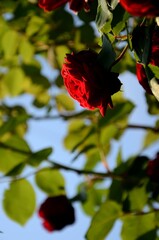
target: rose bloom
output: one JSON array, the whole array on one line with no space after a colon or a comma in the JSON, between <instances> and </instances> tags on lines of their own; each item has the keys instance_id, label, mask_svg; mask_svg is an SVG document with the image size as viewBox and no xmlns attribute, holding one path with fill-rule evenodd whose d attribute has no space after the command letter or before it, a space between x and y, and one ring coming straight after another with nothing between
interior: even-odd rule
<instances>
[{"instance_id":1,"label":"rose bloom","mask_svg":"<svg viewBox=\"0 0 159 240\"><path fill-rule=\"evenodd\" d=\"M94 110L95 108L99 109L102 116L104 116L108 105L112 109L113 105L111 98L111 94L112 95L120 90L121 84L120 80L118 78L118 73L107 71L104 68L98 61L98 54L90 50L84 50L77 53L67 54L62 69L61 74L64 80L64 84L70 96L79 102L81 106L90 110Z\"/></svg>"},{"instance_id":2,"label":"rose bloom","mask_svg":"<svg viewBox=\"0 0 159 240\"><path fill-rule=\"evenodd\" d=\"M51 11L56 9L57 8L58 8L67 3L69 3L69 5L70 9L74 11L74 12L78 12L83 9L86 11L89 11L90 9L90 3L94 0L38 0L38 3L39 7L43 8L46 11Z\"/></svg>"},{"instance_id":3,"label":"rose bloom","mask_svg":"<svg viewBox=\"0 0 159 240\"><path fill-rule=\"evenodd\" d=\"M120 4L122 5L124 9L132 15L142 17L152 17L159 16L159 1L157 0L120 0Z\"/></svg>"},{"instance_id":4,"label":"rose bloom","mask_svg":"<svg viewBox=\"0 0 159 240\"><path fill-rule=\"evenodd\" d=\"M150 88L146 74L145 70L143 65L139 63L136 63L136 72L137 78L139 82L148 94L152 94L151 88Z\"/></svg>"},{"instance_id":5,"label":"rose bloom","mask_svg":"<svg viewBox=\"0 0 159 240\"><path fill-rule=\"evenodd\" d=\"M153 64L151 65L157 66L159 67L159 31L159 27L157 27L152 30L152 32L150 50L150 52L148 58L148 64ZM152 92L149 85L147 76L143 65L139 63L137 63L136 66L136 72L137 78L139 82L143 87L146 91L147 93L152 94ZM140 46L138 46L139 36L143 37L144 32L143 30L147 27L143 26L140 28L138 28L137 33L134 34L133 39L133 44L136 49L140 48Z\"/></svg>"},{"instance_id":6,"label":"rose bloom","mask_svg":"<svg viewBox=\"0 0 159 240\"><path fill-rule=\"evenodd\" d=\"M43 219L43 227L49 231L60 230L66 226L74 223L75 220L74 209L69 201L66 196L62 195L58 196L52 197L48 197L45 201L40 207L38 212L39 216Z\"/></svg>"},{"instance_id":7,"label":"rose bloom","mask_svg":"<svg viewBox=\"0 0 159 240\"><path fill-rule=\"evenodd\" d=\"M155 159L149 161L148 163L147 170L147 174L150 178L152 181L157 182L159 183L159 151L156 155Z\"/></svg>"}]
</instances>

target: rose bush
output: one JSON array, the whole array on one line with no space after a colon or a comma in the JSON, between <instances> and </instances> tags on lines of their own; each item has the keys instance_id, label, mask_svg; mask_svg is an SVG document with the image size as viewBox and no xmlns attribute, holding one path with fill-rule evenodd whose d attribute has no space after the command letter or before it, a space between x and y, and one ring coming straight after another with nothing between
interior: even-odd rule
<instances>
[{"instance_id":1,"label":"rose bush","mask_svg":"<svg viewBox=\"0 0 159 240\"><path fill-rule=\"evenodd\" d=\"M98 54L90 50L85 50L78 53L67 54L62 69L61 74L64 80L64 83L69 94L73 98L79 102L81 106L90 110L94 110L95 108L99 109L102 116L104 116L106 112L108 105L111 109L113 106L111 95L112 95L120 90L121 84L120 80L118 78L118 73L107 71L104 68L98 61Z\"/></svg>"},{"instance_id":2,"label":"rose bush","mask_svg":"<svg viewBox=\"0 0 159 240\"><path fill-rule=\"evenodd\" d=\"M43 223L44 228L48 230L49 231L60 230L66 226L74 223L75 220L74 209L69 201L66 196L62 195L58 196L52 197L48 197L45 201L40 207L38 213L40 217L44 220Z\"/></svg>"},{"instance_id":3,"label":"rose bush","mask_svg":"<svg viewBox=\"0 0 159 240\"><path fill-rule=\"evenodd\" d=\"M67 3L69 3L69 5L70 9L74 11L74 12L78 12L83 9L86 11L89 11L90 9L90 3L94 0L39 0L38 3L39 7L43 8L46 11L51 11Z\"/></svg>"},{"instance_id":4,"label":"rose bush","mask_svg":"<svg viewBox=\"0 0 159 240\"><path fill-rule=\"evenodd\" d=\"M159 2L156 0L139 0L141 1L135 0L120 0L120 3L126 11L130 13L131 15L143 17L152 17L159 16Z\"/></svg>"}]
</instances>

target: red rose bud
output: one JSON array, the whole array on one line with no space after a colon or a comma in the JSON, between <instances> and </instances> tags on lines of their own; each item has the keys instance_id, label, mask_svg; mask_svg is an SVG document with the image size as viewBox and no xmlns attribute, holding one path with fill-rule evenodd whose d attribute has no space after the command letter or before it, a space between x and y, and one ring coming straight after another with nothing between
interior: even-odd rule
<instances>
[{"instance_id":1,"label":"red rose bud","mask_svg":"<svg viewBox=\"0 0 159 240\"><path fill-rule=\"evenodd\" d=\"M136 65L136 72L137 78L139 82L146 91L147 93L152 94L152 92L148 82L148 78L147 78L145 70L142 64L138 63Z\"/></svg>"},{"instance_id":2,"label":"red rose bud","mask_svg":"<svg viewBox=\"0 0 159 240\"><path fill-rule=\"evenodd\" d=\"M142 17L154 17L159 16L159 1L155 0L120 0L120 4L122 5L124 9L132 15Z\"/></svg>"},{"instance_id":3,"label":"red rose bud","mask_svg":"<svg viewBox=\"0 0 159 240\"><path fill-rule=\"evenodd\" d=\"M153 27L150 32L149 30L150 36L150 45L148 57L147 61L147 65L150 64L159 67L159 40L158 42L159 36L159 27ZM145 38L146 40L147 34L146 36L147 27L145 26L138 26L134 31L132 37L132 43L133 47L137 54L140 58L141 61L142 59L144 48L144 44L146 44L146 42L141 38ZM147 92L147 93L152 94L149 84L149 82L144 68L142 64L137 63L136 66L136 74L139 81L139 82Z\"/></svg>"},{"instance_id":4,"label":"red rose bud","mask_svg":"<svg viewBox=\"0 0 159 240\"><path fill-rule=\"evenodd\" d=\"M158 152L155 158L155 159L149 161L148 163L147 170L147 174L152 181L157 182L159 183L159 152Z\"/></svg>"},{"instance_id":5,"label":"red rose bud","mask_svg":"<svg viewBox=\"0 0 159 240\"><path fill-rule=\"evenodd\" d=\"M49 231L60 230L66 226L74 223L75 219L74 213L74 209L69 201L66 196L62 195L54 197L48 197L45 201L40 207L38 212L39 216L43 219L43 227Z\"/></svg>"},{"instance_id":6,"label":"red rose bud","mask_svg":"<svg viewBox=\"0 0 159 240\"><path fill-rule=\"evenodd\" d=\"M86 11L89 11L90 9L90 3L94 0L38 0L38 3L39 7L43 8L46 11L51 11L56 9L57 8L58 8L67 3L69 3L69 5L70 9L74 11L74 12L78 12L83 9Z\"/></svg>"},{"instance_id":7,"label":"red rose bud","mask_svg":"<svg viewBox=\"0 0 159 240\"><path fill-rule=\"evenodd\" d=\"M78 101L82 107L86 108L90 110L94 110L95 108L99 109L102 116L105 116L106 110L108 106L111 108L113 107L111 96L112 95L120 90L121 84L120 80L118 78L118 73L107 71L100 64L98 61L98 54L90 50L85 50L76 54L72 53L73 54L67 54L62 69L61 74L64 80L64 83L67 90L71 97Z\"/></svg>"}]
</instances>

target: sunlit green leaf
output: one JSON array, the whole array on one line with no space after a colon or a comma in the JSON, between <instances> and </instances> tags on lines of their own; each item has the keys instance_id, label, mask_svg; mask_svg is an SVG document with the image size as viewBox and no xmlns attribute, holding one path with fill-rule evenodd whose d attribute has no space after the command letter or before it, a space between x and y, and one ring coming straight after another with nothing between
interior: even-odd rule
<instances>
[{"instance_id":1,"label":"sunlit green leaf","mask_svg":"<svg viewBox=\"0 0 159 240\"><path fill-rule=\"evenodd\" d=\"M60 110L64 110L71 111L75 110L75 105L74 101L67 95L62 93L60 95L59 93L56 97L57 108Z\"/></svg>"},{"instance_id":2,"label":"sunlit green leaf","mask_svg":"<svg viewBox=\"0 0 159 240\"><path fill-rule=\"evenodd\" d=\"M100 208L97 212L93 218L89 229L86 235L87 239L89 240L104 239L112 228L116 220L120 217L122 213L120 205L119 206L116 202L110 201L106 201L106 202L102 204Z\"/></svg>"},{"instance_id":3,"label":"sunlit green leaf","mask_svg":"<svg viewBox=\"0 0 159 240\"><path fill-rule=\"evenodd\" d=\"M18 94L22 93L23 89L24 89L24 85L25 77L24 72L19 68L13 68L5 75L4 80L4 82L7 88L8 92L9 95L14 96L18 95Z\"/></svg>"},{"instance_id":4,"label":"sunlit green leaf","mask_svg":"<svg viewBox=\"0 0 159 240\"><path fill-rule=\"evenodd\" d=\"M8 216L13 220L22 225L23 225L27 222L34 212L35 208L36 200L34 191L31 184L26 180L24 179L22 180L16 181L11 183L9 189L6 190L4 194L3 205L5 211Z\"/></svg>"},{"instance_id":5,"label":"sunlit green leaf","mask_svg":"<svg viewBox=\"0 0 159 240\"><path fill-rule=\"evenodd\" d=\"M37 16L33 16L29 22L29 23L26 30L27 35L30 36L38 32L42 27L44 23L44 20L41 18Z\"/></svg>"},{"instance_id":6,"label":"sunlit green leaf","mask_svg":"<svg viewBox=\"0 0 159 240\"><path fill-rule=\"evenodd\" d=\"M3 35L2 42L2 47L6 58L10 58L16 53L19 42L19 37L16 31L10 30L9 30Z\"/></svg>"},{"instance_id":7,"label":"sunlit green leaf","mask_svg":"<svg viewBox=\"0 0 159 240\"><path fill-rule=\"evenodd\" d=\"M48 168L43 168L42 170L37 173L35 177L36 183L41 190L52 196L61 195L61 194L65 194L65 182L63 177L60 171L54 169Z\"/></svg>"},{"instance_id":8,"label":"sunlit green leaf","mask_svg":"<svg viewBox=\"0 0 159 240\"><path fill-rule=\"evenodd\" d=\"M112 13L109 11L107 3L105 0L99 0L98 3L98 7L97 11L96 20L97 25L100 30L104 27L105 24L106 26L106 23L109 23L109 28L107 29L108 33L111 28L110 21L111 19L112 21Z\"/></svg>"},{"instance_id":9,"label":"sunlit green leaf","mask_svg":"<svg viewBox=\"0 0 159 240\"><path fill-rule=\"evenodd\" d=\"M123 225L121 235L123 240L132 240L136 239L149 240L153 240L154 238L153 234L150 235L149 238L142 238L142 236L151 231L155 230L156 226L155 215L154 213L148 213L150 214L136 215L137 216L129 215L125 216L121 219L123 219Z\"/></svg>"},{"instance_id":10,"label":"sunlit green leaf","mask_svg":"<svg viewBox=\"0 0 159 240\"><path fill-rule=\"evenodd\" d=\"M146 191L146 181L145 179L145 184L144 184L141 186L136 187L132 189L129 193L129 197L130 205L131 210L135 211L138 210L138 211L142 210L147 203L148 199L148 193Z\"/></svg>"},{"instance_id":11,"label":"sunlit green leaf","mask_svg":"<svg viewBox=\"0 0 159 240\"><path fill-rule=\"evenodd\" d=\"M25 162L27 158L28 154L30 154L30 150L28 144L22 139L17 136L11 136L7 141L0 143L0 153L1 157L0 166L0 171L1 171L7 174L9 172L13 170L17 166L21 163Z\"/></svg>"},{"instance_id":12,"label":"sunlit green leaf","mask_svg":"<svg viewBox=\"0 0 159 240\"><path fill-rule=\"evenodd\" d=\"M26 39L25 38L21 40L19 48L19 51L22 57L24 62L27 63L31 61L34 53L34 48L32 44Z\"/></svg>"},{"instance_id":13,"label":"sunlit green leaf","mask_svg":"<svg viewBox=\"0 0 159 240\"><path fill-rule=\"evenodd\" d=\"M150 131L147 131L145 136L143 144L143 148L145 148L149 147L154 143L158 141L159 141L159 139L158 132L153 131L149 130ZM159 127L159 119L156 123L156 127Z\"/></svg>"},{"instance_id":14,"label":"sunlit green leaf","mask_svg":"<svg viewBox=\"0 0 159 240\"><path fill-rule=\"evenodd\" d=\"M84 211L87 215L93 216L96 212L97 210L100 206L103 200L106 196L106 189L102 189L98 187L96 188L93 186L89 188L90 187L83 185L85 184L80 184L78 188L78 189L80 193L85 192L85 201L82 202L82 207Z\"/></svg>"}]
</instances>

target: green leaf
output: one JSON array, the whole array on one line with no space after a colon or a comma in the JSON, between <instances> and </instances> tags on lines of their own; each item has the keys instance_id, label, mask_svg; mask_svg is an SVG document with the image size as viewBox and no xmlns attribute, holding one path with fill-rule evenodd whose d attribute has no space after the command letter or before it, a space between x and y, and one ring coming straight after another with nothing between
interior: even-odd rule
<instances>
[{"instance_id":1,"label":"green leaf","mask_svg":"<svg viewBox=\"0 0 159 240\"><path fill-rule=\"evenodd\" d=\"M153 132L153 131L150 130L148 131L147 132L144 139L143 144L143 148L145 148L149 147L154 143L158 141L159 141L158 133ZM156 123L155 127L158 128L159 126L159 119Z\"/></svg>"},{"instance_id":2,"label":"green leaf","mask_svg":"<svg viewBox=\"0 0 159 240\"><path fill-rule=\"evenodd\" d=\"M100 142L105 145L109 145L111 140L118 134L118 129L113 126L115 125L109 125L107 126L103 128L102 127L100 138Z\"/></svg>"},{"instance_id":3,"label":"green leaf","mask_svg":"<svg viewBox=\"0 0 159 240\"><path fill-rule=\"evenodd\" d=\"M155 76L155 77L159 79L159 67L151 64L148 64L148 66L154 74Z\"/></svg>"},{"instance_id":4,"label":"green leaf","mask_svg":"<svg viewBox=\"0 0 159 240\"><path fill-rule=\"evenodd\" d=\"M49 195L54 196L58 195L65 194L65 181L60 171L54 169L48 168L44 168L36 174L35 179L37 185L41 190L45 192Z\"/></svg>"},{"instance_id":5,"label":"green leaf","mask_svg":"<svg viewBox=\"0 0 159 240\"><path fill-rule=\"evenodd\" d=\"M150 51L151 43L151 30L152 30L150 26L137 26L134 30L132 36L132 45L133 49L135 52L140 62L146 65L148 64L148 60Z\"/></svg>"},{"instance_id":6,"label":"green leaf","mask_svg":"<svg viewBox=\"0 0 159 240\"><path fill-rule=\"evenodd\" d=\"M106 201L106 202L102 204L98 212L97 212L92 220L91 225L86 235L87 239L90 240L96 240L98 239L103 240L108 234L112 228L116 220L120 217L122 213L120 205L119 206L116 202L110 201Z\"/></svg>"},{"instance_id":7,"label":"green leaf","mask_svg":"<svg viewBox=\"0 0 159 240\"><path fill-rule=\"evenodd\" d=\"M153 234L150 238L150 235L149 238L141 238L143 235L149 232L154 230L156 227L155 215L154 213L150 213L148 214L132 216L134 215L128 215L123 217L123 225L121 234L122 238L122 240L132 240L137 239L148 240L152 240L155 238L152 238Z\"/></svg>"},{"instance_id":8,"label":"green leaf","mask_svg":"<svg viewBox=\"0 0 159 240\"><path fill-rule=\"evenodd\" d=\"M14 169L12 169L8 172L4 175L6 176L16 176L20 174L23 170L26 165L26 164L27 163L23 162L21 163L20 163L14 167L12 168Z\"/></svg>"},{"instance_id":9,"label":"green leaf","mask_svg":"<svg viewBox=\"0 0 159 240\"><path fill-rule=\"evenodd\" d=\"M144 184L142 186L138 186L132 189L129 193L130 208L134 211L135 210L139 211L143 209L146 204L148 200L148 194L146 190L146 186L147 184L146 180L144 180Z\"/></svg>"},{"instance_id":10,"label":"green leaf","mask_svg":"<svg viewBox=\"0 0 159 240\"><path fill-rule=\"evenodd\" d=\"M11 117L7 120L9 121L4 122L0 127L0 136L5 134L5 133L13 131L17 126L25 123L28 118L28 117L25 113L23 114L17 116L19 117Z\"/></svg>"},{"instance_id":11,"label":"green leaf","mask_svg":"<svg viewBox=\"0 0 159 240\"><path fill-rule=\"evenodd\" d=\"M102 202L104 197L106 197L106 189L101 189L90 186L92 187L88 188L90 187L83 185L85 184L80 184L79 187L79 191L80 195L84 194L85 198L85 201L82 202L82 206L83 210L87 215L92 216L94 215L97 210L100 206Z\"/></svg>"},{"instance_id":12,"label":"green leaf","mask_svg":"<svg viewBox=\"0 0 159 240\"><path fill-rule=\"evenodd\" d=\"M91 144L87 145L83 148L73 157L72 162L76 160L81 154L85 154L89 151L96 147L96 145L94 144Z\"/></svg>"},{"instance_id":13,"label":"green leaf","mask_svg":"<svg viewBox=\"0 0 159 240\"><path fill-rule=\"evenodd\" d=\"M157 99L152 95L145 93L146 100L148 111L149 114L154 115L158 115L159 113L159 102L155 100Z\"/></svg>"},{"instance_id":14,"label":"green leaf","mask_svg":"<svg viewBox=\"0 0 159 240\"><path fill-rule=\"evenodd\" d=\"M12 58L13 56L14 54L15 56L18 47L19 41L19 37L16 31L10 30L9 30L5 32L2 39L2 48L4 52L5 57L8 58Z\"/></svg>"},{"instance_id":15,"label":"green leaf","mask_svg":"<svg viewBox=\"0 0 159 240\"><path fill-rule=\"evenodd\" d=\"M112 14L109 10L107 5L107 1L103 0L98 0L98 5L96 19L96 23L99 30L101 30L104 26L104 24L105 26L107 22L109 25L107 32L110 32L108 31L112 28L111 27L110 23L112 19Z\"/></svg>"},{"instance_id":16,"label":"green leaf","mask_svg":"<svg viewBox=\"0 0 159 240\"><path fill-rule=\"evenodd\" d=\"M21 163L26 162L26 160L29 153L30 155L30 150L28 145L24 140L17 136L12 135L7 141L0 143L0 154L1 158L0 165L0 171L7 173L12 170Z\"/></svg>"},{"instance_id":17,"label":"green leaf","mask_svg":"<svg viewBox=\"0 0 159 240\"><path fill-rule=\"evenodd\" d=\"M100 160L100 156L99 151L97 148L93 148L92 150L86 153L86 159L84 167L85 170L89 170L94 169L94 167L98 164Z\"/></svg>"},{"instance_id":18,"label":"green leaf","mask_svg":"<svg viewBox=\"0 0 159 240\"><path fill-rule=\"evenodd\" d=\"M34 52L34 48L33 46L27 39L23 38L20 43L19 49L19 53L20 53L24 62L27 63L31 62Z\"/></svg>"},{"instance_id":19,"label":"green leaf","mask_svg":"<svg viewBox=\"0 0 159 240\"><path fill-rule=\"evenodd\" d=\"M71 111L75 110L75 105L74 101L67 95L62 93L60 95L59 93L56 97L57 108L60 110L64 110Z\"/></svg>"},{"instance_id":20,"label":"green leaf","mask_svg":"<svg viewBox=\"0 0 159 240\"><path fill-rule=\"evenodd\" d=\"M41 18L37 16L33 16L30 20L26 29L26 34L29 36L33 36L31 35L36 34L40 29L41 31L41 29L44 24L44 19Z\"/></svg>"},{"instance_id":21,"label":"green leaf","mask_svg":"<svg viewBox=\"0 0 159 240\"><path fill-rule=\"evenodd\" d=\"M113 19L111 23L112 28L113 32L116 36L124 29L125 25L125 23L129 17L128 11L127 13L124 9L124 7L123 9L119 3L114 10L113 13Z\"/></svg>"},{"instance_id":22,"label":"green leaf","mask_svg":"<svg viewBox=\"0 0 159 240\"><path fill-rule=\"evenodd\" d=\"M24 73L21 69L21 68L16 67L18 68L13 68L6 74L4 78L4 82L7 88L9 95L13 96L17 96L18 94L22 93L23 89L24 89L24 85L25 77Z\"/></svg>"},{"instance_id":23,"label":"green leaf","mask_svg":"<svg viewBox=\"0 0 159 240\"><path fill-rule=\"evenodd\" d=\"M124 102L118 103L114 106L114 111L110 110L112 109L107 109L106 116L103 118L101 118L99 123L101 127L106 125L107 124L115 123L119 122L124 119L127 119L129 114L131 113L134 107L134 104L132 102L128 101Z\"/></svg>"},{"instance_id":24,"label":"green leaf","mask_svg":"<svg viewBox=\"0 0 159 240\"><path fill-rule=\"evenodd\" d=\"M75 121L70 122L68 134L65 138L64 140L64 144L66 148L72 151L76 150L78 148L83 148L83 144L85 145L89 144L93 144L95 143L95 140L93 140L94 142L91 142L92 135L94 138L94 135L92 131L92 127L86 126L83 121L79 120L75 120Z\"/></svg>"},{"instance_id":25,"label":"green leaf","mask_svg":"<svg viewBox=\"0 0 159 240\"><path fill-rule=\"evenodd\" d=\"M46 148L41 150L40 150L32 154L29 158L27 162L29 164L32 166L36 167L40 165L39 164L44 160L47 160L49 156L52 152L52 148Z\"/></svg>"},{"instance_id":26,"label":"green leaf","mask_svg":"<svg viewBox=\"0 0 159 240\"><path fill-rule=\"evenodd\" d=\"M56 55L57 67L58 69L60 67L61 68L64 62L64 58L66 54L66 53L70 53L70 51L68 47L64 45L59 45L61 46L56 46L55 50L54 50Z\"/></svg>"},{"instance_id":27,"label":"green leaf","mask_svg":"<svg viewBox=\"0 0 159 240\"><path fill-rule=\"evenodd\" d=\"M123 189L124 191L122 184L122 182L115 179L114 179L111 184L109 188L109 194L108 196L110 200L115 201L118 203L121 203L122 201Z\"/></svg>"},{"instance_id":28,"label":"green leaf","mask_svg":"<svg viewBox=\"0 0 159 240\"><path fill-rule=\"evenodd\" d=\"M112 47L111 43L108 38L107 35L104 34L102 38L103 39L103 43L102 48L99 54L98 55L98 59L102 65L107 70L109 70L110 67L115 60L116 56L114 49Z\"/></svg>"},{"instance_id":29,"label":"green leaf","mask_svg":"<svg viewBox=\"0 0 159 240\"><path fill-rule=\"evenodd\" d=\"M15 181L11 183L9 189L5 190L4 194L3 205L5 211L8 216L9 217L13 220L22 225L24 225L32 215L34 213L36 202L35 194L31 184L26 180L24 179L22 180Z\"/></svg>"},{"instance_id":30,"label":"green leaf","mask_svg":"<svg viewBox=\"0 0 159 240\"><path fill-rule=\"evenodd\" d=\"M157 78L153 77L149 82L150 84L151 90L156 99L159 101L159 80Z\"/></svg>"}]
</instances>

